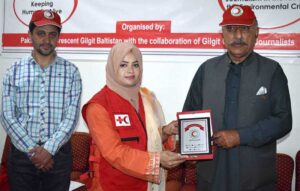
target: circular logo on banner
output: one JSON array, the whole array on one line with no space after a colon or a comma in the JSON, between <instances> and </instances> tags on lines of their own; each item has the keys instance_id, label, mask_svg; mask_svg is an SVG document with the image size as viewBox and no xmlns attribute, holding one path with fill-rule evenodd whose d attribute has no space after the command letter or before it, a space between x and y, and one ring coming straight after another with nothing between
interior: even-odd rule
<instances>
[{"instance_id":1,"label":"circular logo on banner","mask_svg":"<svg viewBox=\"0 0 300 191\"><path fill-rule=\"evenodd\" d=\"M28 26L29 23L31 19L32 13L37 10L42 9L47 10L51 10L57 12L61 17L62 25L66 22L71 18L74 13L76 9L78 4L78 0L64 0L63 4L61 0L51 0L47 1L43 0L28 1L20 0L14 0L13 3L13 7L15 15L20 22L25 25ZM49 12L45 12L44 16L50 18L54 16ZM65 6L68 5L70 6Z\"/></svg>"},{"instance_id":2,"label":"circular logo on banner","mask_svg":"<svg viewBox=\"0 0 300 191\"><path fill-rule=\"evenodd\" d=\"M262 1L258 1L240 0L237 4L247 5L251 7L255 13L260 27L262 29L276 29L285 27L300 22L300 4L299 0L286 0L274 1L268 0ZM232 5L237 3L233 1L223 0L218 0L219 4L223 11ZM231 12L232 15L236 14L240 14L239 10L235 10ZM274 15L279 15L275 18ZM285 16L279 16L283 14Z\"/></svg>"}]
</instances>

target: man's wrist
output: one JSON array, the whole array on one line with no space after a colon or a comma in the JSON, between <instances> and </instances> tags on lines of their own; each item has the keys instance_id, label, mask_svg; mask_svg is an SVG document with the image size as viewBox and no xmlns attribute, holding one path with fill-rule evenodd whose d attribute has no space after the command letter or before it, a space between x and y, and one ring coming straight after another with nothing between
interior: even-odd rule
<instances>
[{"instance_id":1,"label":"man's wrist","mask_svg":"<svg viewBox=\"0 0 300 191\"><path fill-rule=\"evenodd\" d=\"M28 158L30 159L36 154L33 152L30 152L26 153Z\"/></svg>"}]
</instances>

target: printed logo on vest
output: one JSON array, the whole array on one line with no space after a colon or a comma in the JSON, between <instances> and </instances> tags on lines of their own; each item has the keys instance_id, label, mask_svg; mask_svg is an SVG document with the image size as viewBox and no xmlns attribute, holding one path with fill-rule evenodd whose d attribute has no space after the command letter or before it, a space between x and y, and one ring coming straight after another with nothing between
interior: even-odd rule
<instances>
[{"instance_id":1,"label":"printed logo on vest","mask_svg":"<svg viewBox=\"0 0 300 191\"><path fill-rule=\"evenodd\" d=\"M122 126L131 126L130 119L129 120L129 115L127 114L115 114L114 116L115 120L115 124L117 127Z\"/></svg>"}]
</instances>

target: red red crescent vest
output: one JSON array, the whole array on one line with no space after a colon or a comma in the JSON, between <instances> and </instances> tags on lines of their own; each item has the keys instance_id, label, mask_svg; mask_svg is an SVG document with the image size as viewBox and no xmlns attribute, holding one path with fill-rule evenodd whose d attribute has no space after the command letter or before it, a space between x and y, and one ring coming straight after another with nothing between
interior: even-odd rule
<instances>
[{"instance_id":1,"label":"red red crescent vest","mask_svg":"<svg viewBox=\"0 0 300 191\"><path fill-rule=\"evenodd\" d=\"M86 108L88 104L92 103L96 103L102 105L106 110L109 113L113 126L118 132L123 143L132 147L138 149L145 151L147 150L147 136L145 126L145 118L144 109L141 97L139 94L139 105L140 115L138 115L134 108L129 102L105 86L104 88L95 95L93 97L87 104L85 104L82 110L82 114L85 120L86 112ZM103 158L101 157L98 162L101 169L99 169L100 176L99 180L101 185L104 191L128 191L136 190L143 191L147 191L147 181L142 180L125 174L119 170L115 168Z\"/></svg>"}]
</instances>

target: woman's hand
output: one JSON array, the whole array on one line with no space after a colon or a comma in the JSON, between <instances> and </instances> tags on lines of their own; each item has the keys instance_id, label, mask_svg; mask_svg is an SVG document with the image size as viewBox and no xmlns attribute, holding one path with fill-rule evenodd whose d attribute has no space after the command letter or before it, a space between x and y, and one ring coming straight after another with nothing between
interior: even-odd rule
<instances>
[{"instance_id":1,"label":"woman's hand","mask_svg":"<svg viewBox=\"0 0 300 191\"><path fill-rule=\"evenodd\" d=\"M175 120L171 122L165 126L162 127L162 139L163 141L167 139L169 136L178 134L178 122L179 121Z\"/></svg>"},{"instance_id":2,"label":"woman's hand","mask_svg":"<svg viewBox=\"0 0 300 191\"><path fill-rule=\"evenodd\" d=\"M178 154L180 153L176 153L169 151L164 151L160 152L160 162L162 166L163 167L169 169L169 168L173 168L177 166L186 160L187 156L183 155Z\"/></svg>"}]
</instances>

